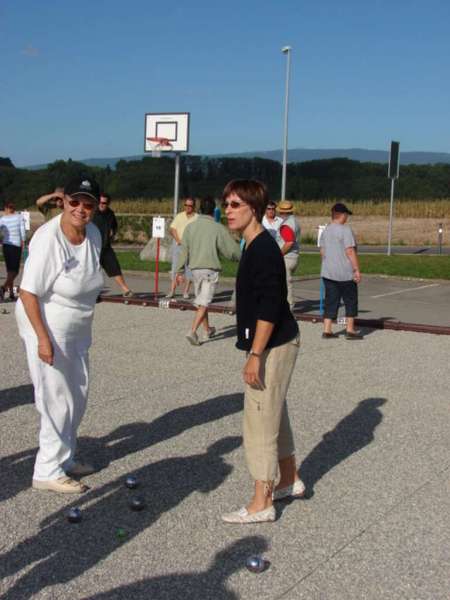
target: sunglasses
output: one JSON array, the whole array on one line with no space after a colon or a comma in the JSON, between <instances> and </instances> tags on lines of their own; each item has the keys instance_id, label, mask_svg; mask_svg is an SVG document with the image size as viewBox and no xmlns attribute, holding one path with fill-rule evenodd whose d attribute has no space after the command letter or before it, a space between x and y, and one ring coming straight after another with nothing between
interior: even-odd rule
<instances>
[{"instance_id":1,"label":"sunglasses","mask_svg":"<svg viewBox=\"0 0 450 600\"><path fill-rule=\"evenodd\" d=\"M233 209L237 209L243 206L245 206L245 203L244 202L240 202L233 200L229 201L227 201L223 202L223 206L225 209L229 207Z\"/></svg>"},{"instance_id":2,"label":"sunglasses","mask_svg":"<svg viewBox=\"0 0 450 600\"><path fill-rule=\"evenodd\" d=\"M185 208L186 207L194 208L194 205L192 204L184 204Z\"/></svg>"},{"instance_id":3,"label":"sunglasses","mask_svg":"<svg viewBox=\"0 0 450 600\"><path fill-rule=\"evenodd\" d=\"M92 202L87 201L83 201L76 199L70 199L72 200L68 200L68 204L72 207L74 208L79 207L81 204L86 211L92 211L94 208L94 203Z\"/></svg>"},{"instance_id":4,"label":"sunglasses","mask_svg":"<svg viewBox=\"0 0 450 600\"><path fill-rule=\"evenodd\" d=\"M107 201L100 201L99 204L102 205L109 205L109 202Z\"/></svg>"}]
</instances>

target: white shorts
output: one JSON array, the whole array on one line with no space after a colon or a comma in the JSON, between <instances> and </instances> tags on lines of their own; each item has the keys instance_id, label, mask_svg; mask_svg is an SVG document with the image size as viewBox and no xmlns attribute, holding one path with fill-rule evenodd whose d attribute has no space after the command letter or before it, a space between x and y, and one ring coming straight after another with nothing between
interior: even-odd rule
<instances>
[{"instance_id":1,"label":"white shorts","mask_svg":"<svg viewBox=\"0 0 450 600\"><path fill-rule=\"evenodd\" d=\"M194 305L207 307L212 301L217 283L219 279L219 271L208 269L192 269L193 278L195 295Z\"/></svg>"}]
</instances>

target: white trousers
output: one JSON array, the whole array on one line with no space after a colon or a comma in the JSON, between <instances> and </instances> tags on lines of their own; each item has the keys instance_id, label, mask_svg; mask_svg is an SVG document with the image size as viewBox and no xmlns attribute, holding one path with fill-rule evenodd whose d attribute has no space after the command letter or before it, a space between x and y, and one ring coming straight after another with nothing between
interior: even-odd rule
<instances>
[{"instance_id":1,"label":"white trousers","mask_svg":"<svg viewBox=\"0 0 450 600\"><path fill-rule=\"evenodd\" d=\"M88 389L88 354L89 340L52 341L54 349L54 364L51 366L45 363L38 357L37 337L28 336L23 338L25 345L31 379L34 387L36 407L40 415L39 448L36 459L33 478L37 480L52 480L64 476L66 470L73 466L76 447L77 430L81 422L86 408Z\"/></svg>"}]
</instances>

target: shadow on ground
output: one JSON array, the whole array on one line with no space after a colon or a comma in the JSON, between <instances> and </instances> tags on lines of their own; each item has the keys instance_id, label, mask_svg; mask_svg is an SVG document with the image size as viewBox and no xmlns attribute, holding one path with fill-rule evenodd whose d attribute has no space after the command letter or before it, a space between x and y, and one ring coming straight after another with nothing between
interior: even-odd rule
<instances>
[{"instance_id":1,"label":"shadow on ground","mask_svg":"<svg viewBox=\"0 0 450 600\"><path fill-rule=\"evenodd\" d=\"M314 486L330 471L353 454L371 443L374 439L375 429L382 423L383 415L379 408L388 401L384 398L368 398L358 403L355 409L338 423L334 429L324 434L322 439L303 460L299 469L299 474L306 487L305 500L311 499L314 494ZM293 499L280 503L281 513L284 505L291 503Z\"/></svg>"},{"instance_id":2,"label":"shadow on ground","mask_svg":"<svg viewBox=\"0 0 450 600\"><path fill-rule=\"evenodd\" d=\"M34 392L32 384L28 384L12 388L0 390L0 413L5 412L16 407L34 403Z\"/></svg>"},{"instance_id":3,"label":"shadow on ground","mask_svg":"<svg viewBox=\"0 0 450 600\"><path fill-rule=\"evenodd\" d=\"M114 461L147 448L181 434L185 431L197 426L205 424L241 411L243 406L243 394L239 393L210 398L202 402L178 408L168 412L149 423L145 422L130 423L117 428L106 436L97 438L81 437L78 444L80 453L86 461L91 462L99 469L104 468ZM0 502L13 497L30 486L32 478L33 468L37 448L32 448L0 459Z\"/></svg>"},{"instance_id":4,"label":"shadow on ground","mask_svg":"<svg viewBox=\"0 0 450 600\"><path fill-rule=\"evenodd\" d=\"M177 600L181 599L194 600L210 598L216 600L237 600L241 597L226 587L226 581L232 574L245 567L246 558L252 555L262 554L268 547L267 541L259 536L250 536L241 539L216 554L209 569L198 573L175 573L168 575L146 579L91 596L84 600L115 600L129 598L136 600L155 600L164 598L168 600Z\"/></svg>"},{"instance_id":5,"label":"shadow on ground","mask_svg":"<svg viewBox=\"0 0 450 600\"><path fill-rule=\"evenodd\" d=\"M83 495L73 503L82 510L83 518L81 523L71 524L65 519L66 509L59 510L44 521L41 530L35 535L23 541L10 551L0 556L0 571L4 577L19 576L7 593L8 597L25 599L37 596L43 590L54 585L67 583L105 559L121 545L128 542L159 520L165 513L169 513L195 491L206 495L222 484L233 469L222 457L238 448L241 443L241 437L226 437L209 446L206 452L189 456L165 459L145 466L134 472L139 482L139 494L144 498L146 506L141 512L132 512L129 507L130 498L135 492L126 489L122 477ZM177 529L177 513L171 513L165 524L165 531ZM122 528L125 535L118 537L117 528ZM184 521L179 521L180 528L186 527Z\"/></svg>"}]
</instances>

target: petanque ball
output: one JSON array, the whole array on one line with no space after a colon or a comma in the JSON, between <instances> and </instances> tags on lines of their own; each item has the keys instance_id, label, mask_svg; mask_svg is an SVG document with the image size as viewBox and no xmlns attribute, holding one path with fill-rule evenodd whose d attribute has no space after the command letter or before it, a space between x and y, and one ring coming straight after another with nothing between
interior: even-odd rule
<instances>
[{"instance_id":1,"label":"petanque ball","mask_svg":"<svg viewBox=\"0 0 450 600\"><path fill-rule=\"evenodd\" d=\"M126 479L125 483L126 487L130 489L134 489L138 487L138 483L136 477L132 476L128 476Z\"/></svg>"},{"instance_id":2,"label":"petanque ball","mask_svg":"<svg viewBox=\"0 0 450 600\"><path fill-rule=\"evenodd\" d=\"M268 561L266 561L263 557L259 556L250 556L246 561L246 568L251 572L256 573L260 573L267 569L269 565Z\"/></svg>"},{"instance_id":3,"label":"petanque ball","mask_svg":"<svg viewBox=\"0 0 450 600\"><path fill-rule=\"evenodd\" d=\"M79 523L82 519L82 514L80 509L76 507L69 509L68 513L67 514L67 520L71 523Z\"/></svg>"},{"instance_id":4,"label":"petanque ball","mask_svg":"<svg viewBox=\"0 0 450 600\"><path fill-rule=\"evenodd\" d=\"M130 509L134 511L140 511L144 509L145 507L145 502L143 498L138 496L134 496L136 497L131 498L129 505Z\"/></svg>"}]
</instances>

